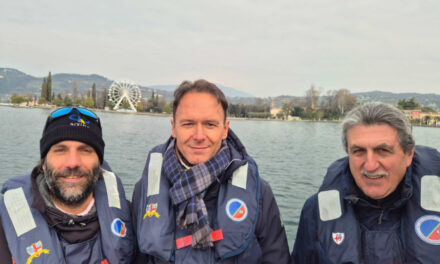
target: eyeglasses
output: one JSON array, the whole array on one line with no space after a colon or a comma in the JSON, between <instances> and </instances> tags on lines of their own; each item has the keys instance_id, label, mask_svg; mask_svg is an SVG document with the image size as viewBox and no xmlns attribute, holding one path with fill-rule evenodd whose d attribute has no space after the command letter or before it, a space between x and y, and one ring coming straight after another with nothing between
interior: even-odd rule
<instances>
[{"instance_id":1,"label":"eyeglasses","mask_svg":"<svg viewBox=\"0 0 440 264\"><path fill-rule=\"evenodd\" d=\"M51 113L50 117L54 119L60 117L67 115L73 112L73 114L78 114L78 113L94 119L99 119L96 114L84 108L78 107L65 107L56 110Z\"/></svg>"}]
</instances>

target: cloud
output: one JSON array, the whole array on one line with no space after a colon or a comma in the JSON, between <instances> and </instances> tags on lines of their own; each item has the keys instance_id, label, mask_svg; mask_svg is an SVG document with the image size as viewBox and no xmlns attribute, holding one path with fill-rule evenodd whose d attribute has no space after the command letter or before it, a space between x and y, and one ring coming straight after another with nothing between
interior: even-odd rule
<instances>
[{"instance_id":1,"label":"cloud","mask_svg":"<svg viewBox=\"0 0 440 264\"><path fill-rule=\"evenodd\" d=\"M4 0L0 7L0 35L9 37L0 39L0 62L38 76L46 75L47 71L81 73L98 73L111 79L126 78L131 79L143 85L156 84L175 84L187 79L203 78L261 96L272 96L282 94L303 95L312 83L326 90L345 88L355 91L380 90L397 92L402 91L437 92L437 85L440 81L439 24L438 16L440 4L435 1L421 1L413 2L400 0L336 2L327 0L297 1L259 1L241 0L228 2L186 1L76 1L67 3L49 0L25 3L11 0Z\"/></svg>"}]
</instances>

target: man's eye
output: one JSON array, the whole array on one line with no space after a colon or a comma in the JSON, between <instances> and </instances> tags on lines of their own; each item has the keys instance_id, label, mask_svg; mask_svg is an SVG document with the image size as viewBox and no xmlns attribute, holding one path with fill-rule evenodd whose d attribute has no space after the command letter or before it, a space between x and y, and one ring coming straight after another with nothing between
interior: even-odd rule
<instances>
[{"instance_id":1,"label":"man's eye","mask_svg":"<svg viewBox=\"0 0 440 264\"><path fill-rule=\"evenodd\" d=\"M183 123L182 126L187 127L189 127L193 125L193 123Z\"/></svg>"},{"instance_id":2,"label":"man's eye","mask_svg":"<svg viewBox=\"0 0 440 264\"><path fill-rule=\"evenodd\" d=\"M207 127L211 127L210 128L218 126L214 123L207 123Z\"/></svg>"},{"instance_id":3,"label":"man's eye","mask_svg":"<svg viewBox=\"0 0 440 264\"><path fill-rule=\"evenodd\" d=\"M59 153L64 151L66 149L62 148L57 148L53 149L53 152L55 152Z\"/></svg>"},{"instance_id":4,"label":"man's eye","mask_svg":"<svg viewBox=\"0 0 440 264\"><path fill-rule=\"evenodd\" d=\"M377 150L381 153L388 153L392 152L388 149L384 148L381 148Z\"/></svg>"},{"instance_id":5,"label":"man's eye","mask_svg":"<svg viewBox=\"0 0 440 264\"><path fill-rule=\"evenodd\" d=\"M78 150L84 153L91 153L95 150L93 148L87 147L85 148L81 148Z\"/></svg>"},{"instance_id":6,"label":"man's eye","mask_svg":"<svg viewBox=\"0 0 440 264\"><path fill-rule=\"evenodd\" d=\"M358 154L363 153L363 150L361 149L355 149L350 152L353 154Z\"/></svg>"}]
</instances>

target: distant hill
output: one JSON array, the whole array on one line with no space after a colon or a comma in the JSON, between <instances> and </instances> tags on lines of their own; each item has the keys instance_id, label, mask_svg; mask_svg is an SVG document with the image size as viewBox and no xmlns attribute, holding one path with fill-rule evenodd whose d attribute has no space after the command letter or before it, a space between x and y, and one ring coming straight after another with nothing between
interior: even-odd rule
<instances>
[{"instance_id":1,"label":"distant hill","mask_svg":"<svg viewBox=\"0 0 440 264\"><path fill-rule=\"evenodd\" d=\"M354 96L356 96L357 101L362 103L369 102L383 102L393 104L397 104L398 100L405 99L407 100L414 97L417 102L424 106L429 106L435 108L440 109L440 94L431 94L409 93L396 93L377 91L373 91L371 92L353 93Z\"/></svg>"},{"instance_id":2,"label":"distant hill","mask_svg":"<svg viewBox=\"0 0 440 264\"><path fill-rule=\"evenodd\" d=\"M216 84L223 92L227 97L251 97L251 98L255 97L254 95L244 92L238 90L233 88L227 87L224 86L220 84ZM149 85L148 88L156 90L160 90L172 92L178 87L178 84L174 85Z\"/></svg>"},{"instance_id":3,"label":"distant hill","mask_svg":"<svg viewBox=\"0 0 440 264\"><path fill-rule=\"evenodd\" d=\"M30 93L32 94L40 92L42 82L42 78L37 78L14 69L6 68L0 68L0 94L9 94L16 93L20 94L25 93Z\"/></svg>"},{"instance_id":4,"label":"distant hill","mask_svg":"<svg viewBox=\"0 0 440 264\"><path fill-rule=\"evenodd\" d=\"M44 77L35 77L27 74L15 69L7 68L0 68L0 94L5 94L10 95L14 93L21 94L27 93L36 95L40 95L41 87ZM60 93L71 93L73 90L73 83L76 82L78 86L78 92L84 92L91 89L93 83L95 83L98 88L105 87L109 87L113 81L95 74L91 75L69 74L62 73L52 75L52 89L55 94Z\"/></svg>"},{"instance_id":5,"label":"distant hill","mask_svg":"<svg viewBox=\"0 0 440 264\"><path fill-rule=\"evenodd\" d=\"M0 100L9 97L14 93L21 94L27 93L39 96L43 77L35 77L15 69L9 68L0 68ZM73 92L73 83L76 82L78 86L78 92L83 93L91 89L93 83L95 83L99 91L109 87L113 81L105 77L95 74L87 75L62 73L52 75L52 89L55 94L61 93L66 94ZM401 99L409 99L413 97L424 106L430 106L440 110L440 94L401 93L396 93L376 91L371 92L353 93L356 97L358 102L364 103L377 101L395 104ZM217 84L222 90L228 98L229 102L233 103L254 104L255 102L272 104L272 99L276 107L280 107L283 101L291 99L299 100L302 97L286 96L276 96L269 98L256 98L251 94ZM178 84L173 84L169 85L157 85L139 86L144 98L150 98L153 89L169 100L172 100L174 91Z\"/></svg>"},{"instance_id":6,"label":"distant hill","mask_svg":"<svg viewBox=\"0 0 440 264\"><path fill-rule=\"evenodd\" d=\"M9 96L15 93L19 94L30 93L38 96L40 93L41 85L43 81L43 77L35 77L15 69L9 68L0 68L0 97ZM109 88L113 81L105 77L96 74L88 75L61 73L52 75L52 89L55 94L61 93L65 94L73 92L73 83L76 82L78 86L78 92L83 93L91 89L93 83L95 83L98 89ZM150 97L152 90L156 90L160 94L169 99L173 97L173 91L179 85L162 85L142 86L138 84L144 97ZM253 95L239 91L239 90L218 85L227 97L253 97Z\"/></svg>"}]
</instances>

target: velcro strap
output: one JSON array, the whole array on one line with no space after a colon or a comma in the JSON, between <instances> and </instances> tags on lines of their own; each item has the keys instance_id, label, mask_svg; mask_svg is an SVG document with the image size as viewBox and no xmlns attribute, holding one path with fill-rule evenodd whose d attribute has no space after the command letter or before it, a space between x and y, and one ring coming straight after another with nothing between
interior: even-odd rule
<instances>
[{"instance_id":1,"label":"velcro strap","mask_svg":"<svg viewBox=\"0 0 440 264\"><path fill-rule=\"evenodd\" d=\"M176 248L179 249L192 245L192 235L190 235L176 239ZM213 242L215 242L223 239L223 234L221 229L217 229L219 230L212 231L210 235Z\"/></svg>"}]
</instances>

